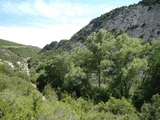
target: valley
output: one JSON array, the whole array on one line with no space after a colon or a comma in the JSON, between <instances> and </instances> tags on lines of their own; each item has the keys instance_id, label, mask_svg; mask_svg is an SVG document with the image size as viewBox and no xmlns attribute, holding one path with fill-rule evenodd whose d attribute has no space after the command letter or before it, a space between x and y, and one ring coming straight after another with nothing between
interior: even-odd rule
<instances>
[{"instance_id":1,"label":"valley","mask_svg":"<svg viewBox=\"0 0 160 120\"><path fill-rule=\"evenodd\" d=\"M160 75L160 53L160 36L159 32L160 28L160 0L143 0L136 4L117 8L111 11L91 20L89 24L85 26L71 37L69 40L54 41L46 45L41 49L34 46L20 44L6 40L0 39L0 120L85 120L160 120L160 81L159 83Z\"/></svg>"}]
</instances>

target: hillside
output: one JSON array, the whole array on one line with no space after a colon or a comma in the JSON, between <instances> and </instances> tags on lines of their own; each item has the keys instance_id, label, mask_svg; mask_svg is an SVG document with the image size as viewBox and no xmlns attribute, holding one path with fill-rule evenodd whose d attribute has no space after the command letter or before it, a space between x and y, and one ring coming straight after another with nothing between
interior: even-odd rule
<instances>
[{"instance_id":1,"label":"hillside","mask_svg":"<svg viewBox=\"0 0 160 120\"><path fill-rule=\"evenodd\" d=\"M94 19L90 21L90 23L81 29L81 30L74 34L68 42L63 43L60 41L57 45L56 47L51 44L44 47L43 49L45 50L58 48L63 49L64 47L65 46L65 51L67 47L69 51L73 47L81 45L92 32L96 32L101 28L108 30L106 31L110 31L116 36L120 34L125 33L130 37L134 37L141 38L146 42L152 39L156 39L160 37L160 0L143 0L137 4L132 5L128 6L124 6L119 8L117 8ZM68 45L66 47L65 44L67 44ZM70 46L68 46L69 43ZM45 48L47 47L48 49Z\"/></svg>"},{"instance_id":2,"label":"hillside","mask_svg":"<svg viewBox=\"0 0 160 120\"><path fill-rule=\"evenodd\" d=\"M37 54L40 50L40 48L32 46L28 46L24 45L9 41L1 39L0 40L0 58L1 62L7 63L7 64L13 68L22 69L26 70L28 66L27 65L27 60L32 57L37 55Z\"/></svg>"},{"instance_id":3,"label":"hillside","mask_svg":"<svg viewBox=\"0 0 160 120\"><path fill-rule=\"evenodd\" d=\"M82 43L85 39L84 38L88 36L91 32L96 31L97 31L101 28L103 28L115 34L113 35L118 35L124 33L131 37L136 37L144 39L144 41L147 41L154 38L157 39L160 35L160 0L158 0L154 2L154 0L144 0L136 4L128 6L122 6L124 7L117 8L94 19L87 25L74 35L70 40L73 41L78 42L82 41Z\"/></svg>"},{"instance_id":4,"label":"hillside","mask_svg":"<svg viewBox=\"0 0 160 120\"><path fill-rule=\"evenodd\" d=\"M37 54L40 50L41 49L35 46L33 46L25 45L13 42L1 39L0 40L0 48L3 49L9 49L13 52L18 55L19 53L19 56L24 57L29 57L30 56L31 57L35 55L36 52ZM18 49L22 49L24 51L19 52L21 51L19 50ZM24 49L28 50L29 51L25 51ZM17 51L16 50L17 48Z\"/></svg>"}]
</instances>

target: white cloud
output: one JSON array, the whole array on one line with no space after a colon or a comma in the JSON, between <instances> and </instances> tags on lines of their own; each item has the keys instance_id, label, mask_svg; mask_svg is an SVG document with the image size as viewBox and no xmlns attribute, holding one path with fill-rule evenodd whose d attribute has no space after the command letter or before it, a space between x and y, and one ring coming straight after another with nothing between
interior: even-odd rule
<instances>
[{"instance_id":1,"label":"white cloud","mask_svg":"<svg viewBox=\"0 0 160 120\"><path fill-rule=\"evenodd\" d=\"M76 18L71 21L72 23L76 24L87 25L92 18L87 17L89 18L86 17L84 18Z\"/></svg>"},{"instance_id":2,"label":"white cloud","mask_svg":"<svg viewBox=\"0 0 160 120\"><path fill-rule=\"evenodd\" d=\"M31 4L23 2L22 3L17 5L17 9L22 12L29 14L35 15L34 8L33 10Z\"/></svg>"},{"instance_id":3,"label":"white cloud","mask_svg":"<svg viewBox=\"0 0 160 120\"><path fill-rule=\"evenodd\" d=\"M35 15L35 12L33 8L31 7L34 7L30 4L26 2L22 2L19 4L20 3L15 3L11 2L7 1L9 2L5 2L2 6L2 10L9 13L14 13L19 15L26 14Z\"/></svg>"},{"instance_id":4,"label":"white cloud","mask_svg":"<svg viewBox=\"0 0 160 120\"><path fill-rule=\"evenodd\" d=\"M21 11L18 10L17 7L14 7L15 4L13 4L10 2L5 2L7 3L3 4L1 10L2 8L2 12L3 11L10 13L20 14Z\"/></svg>"},{"instance_id":5,"label":"white cloud","mask_svg":"<svg viewBox=\"0 0 160 120\"><path fill-rule=\"evenodd\" d=\"M39 2L35 2L35 8L46 17L56 17L60 15L60 11L59 13L58 9L54 8L52 5L44 3L43 1L37 1Z\"/></svg>"},{"instance_id":6,"label":"white cloud","mask_svg":"<svg viewBox=\"0 0 160 120\"><path fill-rule=\"evenodd\" d=\"M27 27L20 28L19 26L15 27L4 27L0 26L0 38L1 38L13 41L20 43L42 47L47 44L53 41L58 41L62 39L68 39L75 33L80 29L89 23L90 20L101 15L102 14L112 9L114 7L110 7L106 4L92 5L81 4L79 3L65 2L66 1L61 2L57 2L54 0L47 3L43 0L37 0L31 3L27 2L21 2L17 3L11 2L5 2L0 9L8 13L20 15L28 15L32 16L30 21L27 21L27 17L26 20L26 25L34 26L35 27L25 28ZM13 25L16 26L16 23Z\"/></svg>"},{"instance_id":7,"label":"white cloud","mask_svg":"<svg viewBox=\"0 0 160 120\"><path fill-rule=\"evenodd\" d=\"M44 3L46 2L42 0L36 0L36 1L31 3L27 2L22 2L18 3L12 2L6 2L2 5L2 9L3 11L18 14L27 14L43 16L47 18L51 18L64 16L73 17L79 17L89 15L97 14L101 13L102 14L105 12L107 12L113 8L114 7L111 7L106 4L102 4L91 6L93 5L89 5L77 3L65 2L60 2L52 1L48 3Z\"/></svg>"}]
</instances>

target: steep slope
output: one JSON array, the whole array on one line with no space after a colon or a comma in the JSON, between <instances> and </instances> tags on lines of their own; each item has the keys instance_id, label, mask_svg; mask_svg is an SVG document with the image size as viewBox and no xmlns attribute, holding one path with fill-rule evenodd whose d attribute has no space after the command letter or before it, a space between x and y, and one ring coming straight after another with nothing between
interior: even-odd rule
<instances>
[{"instance_id":1,"label":"steep slope","mask_svg":"<svg viewBox=\"0 0 160 120\"><path fill-rule=\"evenodd\" d=\"M117 8L94 19L87 25L81 29L81 30L74 34L68 42L63 43L64 45L61 44L60 46L58 45L62 42L57 43L56 42L57 46L52 46L52 43L43 48L45 49L44 50L56 49L61 48L59 49L63 49L66 43L67 44L71 46L67 46L68 50L69 50L74 47L81 45L85 40L89 34L93 32L97 32L100 28L103 28L115 34L116 36L120 34L125 33L129 36L132 37L136 37L141 38L145 41L147 41L154 38L157 39L159 36L160 38L160 0L143 0L136 4L128 6L124 6L119 8ZM45 48L47 47L48 49Z\"/></svg>"},{"instance_id":2,"label":"steep slope","mask_svg":"<svg viewBox=\"0 0 160 120\"><path fill-rule=\"evenodd\" d=\"M153 38L158 39L156 38L160 37L160 0L144 0L136 4L119 8L113 10L108 13L101 15L101 16L94 19L86 26L83 28L71 38L71 41L78 42L76 41L80 41L84 42L85 39L84 38L88 36L91 32L97 31L101 28L103 28L114 33L116 35L123 33L127 33L130 37L138 37L142 38L146 41Z\"/></svg>"}]
</instances>

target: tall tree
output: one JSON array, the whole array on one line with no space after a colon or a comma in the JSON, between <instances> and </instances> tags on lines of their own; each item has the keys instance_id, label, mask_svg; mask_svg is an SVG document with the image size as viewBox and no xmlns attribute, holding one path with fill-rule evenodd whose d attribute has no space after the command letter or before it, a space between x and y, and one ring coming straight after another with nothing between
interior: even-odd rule
<instances>
[{"instance_id":1,"label":"tall tree","mask_svg":"<svg viewBox=\"0 0 160 120\"><path fill-rule=\"evenodd\" d=\"M139 73L143 71L147 68L147 60L143 57L145 57L143 52L147 49L149 45L147 44L143 45L141 44L141 40L136 38L129 38L126 34L122 34L116 38L115 44L114 46L112 59L114 63L113 66L111 74L113 79L111 82L110 87L111 94L115 97L121 98L119 97L124 96L127 98L129 97L129 93L130 89L131 88L134 81L140 79L140 75Z\"/></svg>"},{"instance_id":2,"label":"tall tree","mask_svg":"<svg viewBox=\"0 0 160 120\"><path fill-rule=\"evenodd\" d=\"M91 67L92 72L96 72L95 73L98 77L98 85L100 88L101 84L101 80L104 73L104 69L105 71L107 67L110 66L111 62L110 61L107 57L111 56L110 55L110 51L112 47L112 45L114 41L114 37L111 33L106 31L107 30L101 29L96 33L96 32L91 33L91 35L87 38L86 45L89 51L91 52L92 56L91 61L90 59Z\"/></svg>"}]
</instances>

